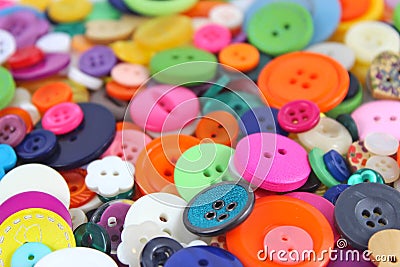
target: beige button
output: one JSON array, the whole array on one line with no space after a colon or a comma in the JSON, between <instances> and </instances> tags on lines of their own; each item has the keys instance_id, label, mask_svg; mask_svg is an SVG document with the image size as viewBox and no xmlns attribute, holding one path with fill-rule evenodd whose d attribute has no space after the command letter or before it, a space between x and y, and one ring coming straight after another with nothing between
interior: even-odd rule
<instances>
[{"instance_id":1,"label":"beige button","mask_svg":"<svg viewBox=\"0 0 400 267\"><path fill-rule=\"evenodd\" d=\"M95 21L90 21L86 23L86 31L85 36L91 41L95 43L102 44L108 44L119 40L123 40L129 38L133 32L137 25L129 20L121 20L117 21L111 20L93 20Z\"/></svg>"},{"instance_id":2,"label":"beige button","mask_svg":"<svg viewBox=\"0 0 400 267\"><path fill-rule=\"evenodd\" d=\"M366 168L369 168L374 170L381 174L385 181L385 183L391 183L399 179L399 167L397 163L397 161L390 157L386 156L373 156L368 159L368 160L366 164Z\"/></svg>"},{"instance_id":3,"label":"beige button","mask_svg":"<svg viewBox=\"0 0 400 267\"><path fill-rule=\"evenodd\" d=\"M375 132L368 134L365 138L364 143L366 148L373 154L385 156L392 155L396 154L399 146L399 141L393 136L389 134L385 133L382 133Z\"/></svg>"},{"instance_id":4,"label":"beige button","mask_svg":"<svg viewBox=\"0 0 400 267\"><path fill-rule=\"evenodd\" d=\"M377 266L382 267L396 267L400 266L400 230L394 229L386 229L388 230L383 230L376 233L370 238L368 245L368 250L372 253L370 257L371 259L376 261Z\"/></svg>"}]
</instances>

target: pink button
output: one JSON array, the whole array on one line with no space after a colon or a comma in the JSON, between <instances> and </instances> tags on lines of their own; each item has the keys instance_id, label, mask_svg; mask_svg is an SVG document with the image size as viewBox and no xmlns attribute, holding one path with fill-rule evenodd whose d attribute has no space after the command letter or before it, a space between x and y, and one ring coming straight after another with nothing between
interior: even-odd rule
<instances>
[{"instance_id":1,"label":"pink button","mask_svg":"<svg viewBox=\"0 0 400 267\"><path fill-rule=\"evenodd\" d=\"M400 102L396 101L386 100L380 100L363 104L359 107L352 113L352 117L356 123L359 132L360 140L364 140L367 134L375 132L381 132L390 134L399 140L400 140Z\"/></svg>"},{"instance_id":2,"label":"pink button","mask_svg":"<svg viewBox=\"0 0 400 267\"><path fill-rule=\"evenodd\" d=\"M72 131L78 127L82 121L84 117L83 111L81 109L78 104L67 102L61 103L54 106L47 110L42 119L42 125L44 129L51 131L56 135L60 135L68 133Z\"/></svg>"},{"instance_id":3,"label":"pink button","mask_svg":"<svg viewBox=\"0 0 400 267\"><path fill-rule=\"evenodd\" d=\"M234 157L234 165L239 174L246 180L256 186L270 191L281 192L286 192L294 190L304 185L311 171L306 150L294 141L286 137L272 133L257 133L245 137L238 143Z\"/></svg>"},{"instance_id":4,"label":"pink button","mask_svg":"<svg viewBox=\"0 0 400 267\"><path fill-rule=\"evenodd\" d=\"M298 227L292 226L279 226L274 228L266 234L264 240L264 244L265 248L268 248L268 256L271 255L269 259L278 264L287 265L294 265L304 261L309 259L302 257L305 253L307 257L307 254L303 251L311 251L313 248L313 241L310 235L304 230ZM275 251L275 254L270 252Z\"/></svg>"},{"instance_id":5,"label":"pink button","mask_svg":"<svg viewBox=\"0 0 400 267\"><path fill-rule=\"evenodd\" d=\"M197 30L194 36L194 45L198 48L208 51L212 53L217 53L229 44L230 44L232 38L231 33L229 29L223 26L215 24L209 24L204 26Z\"/></svg>"},{"instance_id":6,"label":"pink button","mask_svg":"<svg viewBox=\"0 0 400 267\"><path fill-rule=\"evenodd\" d=\"M111 71L111 75L113 79L113 80L122 85L132 87L138 87L148 80L149 76L149 73L147 68L143 66L138 64L120 63L113 67Z\"/></svg>"},{"instance_id":7,"label":"pink button","mask_svg":"<svg viewBox=\"0 0 400 267\"><path fill-rule=\"evenodd\" d=\"M278 121L281 127L288 132L294 133L298 133L305 132L315 127L318 123L320 119L320 111L317 105L311 101L305 100L297 100L288 103L281 108L278 114Z\"/></svg>"},{"instance_id":8,"label":"pink button","mask_svg":"<svg viewBox=\"0 0 400 267\"><path fill-rule=\"evenodd\" d=\"M120 131L117 131L113 142L107 150L102 156L102 158L108 156L119 156L122 160L127 161L131 163L135 166L136 161L139 154L152 139L149 136L142 132L137 130L124 130Z\"/></svg>"},{"instance_id":9,"label":"pink button","mask_svg":"<svg viewBox=\"0 0 400 267\"><path fill-rule=\"evenodd\" d=\"M134 123L146 130L156 132L169 132L179 130L192 123L193 121L198 115L200 111L200 105L197 96L189 89L182 87L175 87L171 85L158 85L146 89L133 98L130 108L130 114Z\"/></svg>"}]
</instances>

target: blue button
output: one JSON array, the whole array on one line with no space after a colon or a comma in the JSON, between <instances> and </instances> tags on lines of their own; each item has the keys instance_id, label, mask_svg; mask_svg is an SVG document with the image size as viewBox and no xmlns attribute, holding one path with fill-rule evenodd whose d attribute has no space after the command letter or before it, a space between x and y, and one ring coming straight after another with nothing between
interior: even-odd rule
<instances>
[{"instance_id":1,"label":"blue button","mask_svg":"<svg viewBox=\"0 0 400 267\"><path fill-rule=\"evenodd\" d=\"M314 34L310 42L310 44L318 43L323 41L329 38L335 31L340 22L341 14L341 6L339 0L312 0L312 9L311 11L313 20L314 30Z\"/></svg>"},{"instance_id":2,"label":"blue button","mask_svg":"<svg viewBox=\"0 0 400 267\"><path fill-rule=\"evenodd\" d=\"M45 256L51 253L51 249L45 245L41 243L36 242L32 242L30 243L26 243L21 246L16 250L12 256L11 261L11 267L30 267L34 266L37 262Z\"/></svg>"},{"instance_id":3,"label":"blue button","mask_svg":"<svg viewBox=\"0 0 400 267\"><path fill-rule=\"evenodd\" d=\"M278 122L277 117L279 110L274 108L270 108L265 106L262 107L254 108L248 111L241 116L239 123L241 130L242 134L246 135L250 135L256 133L265 132L276 133L284 136L288 136L288 132L284 131L280 126Z\"/></svg>"},{"instance_id":4,"label":"blue button","mask_svg":"<svg viewBox=\"0 0 400 267\"><path fill-rule=\"evenodd\" d=\"M328 189L323 196L326 199L335 205L338 198L343 191L350 187L350 185L346 184L339 184Z\"/></svg>"},{"instance_id":5,"label":"blue button","mask_svg":"<svg viewBox=\"0 0 400 267\"><path fill-rule=\"evenodd\" d=\"M12 147L6 144L0 144L0 181L4 176L6 171L10 170L11 169L15 166L17 159L16 153Z\"/></svg>"},{"instance_id":6,"label":"blue button","mask_svg":"<svg viewBox=\"0 0 400 267\"><path fill-rule=\"evenodd\" d=\"M166 261L175 253L183 248L181 244L175 240L170 238L164 237L156 237L148 242L143 249L141 253L140 262L140 267L155 267L164 266Z\"/></svg>"},{"instance_id":7,"label":"blue button","mask_svg":"<svg viewBox=\"0 0 400 267\"><path fill-rule=\"evenodd\" d=\"M346 181L350 176L351 174L349 169L343 157L335 150L330 150L330 151L326 153L323 157L324 162L328 171L337 181L342 182Z\"/></svg>"},{"instance_id":8,"label":"blue button","mask_svg":"<svg viewBox=\"0 0 400 267\"><path fill-rule=\"evenodd\" d=\"M41 129L37 129L28 134L23 141L23 142L16 147L16 151L20 159L25 162L34 162L39 163L49 158L56 152L57 146L57 138L53 132Z\"/></svg>"}]
</instances>

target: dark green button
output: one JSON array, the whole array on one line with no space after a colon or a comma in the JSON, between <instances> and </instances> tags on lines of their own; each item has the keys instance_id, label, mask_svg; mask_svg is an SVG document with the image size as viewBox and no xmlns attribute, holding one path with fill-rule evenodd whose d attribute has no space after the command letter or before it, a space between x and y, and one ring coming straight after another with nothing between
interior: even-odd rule
<instances>
[{"instance_id":1,"label":"dark green button","mask_svg":"<svg viewBox=\"0 0 400 267\"><path fill-rule=\"evenodd\" d=\"M113 200L120 200L124 199L131 200L134 194L134 187L133 189L126 192L125 192L113 197L104 197L100 195L98 195L99 199L104 203L106 203Z\"/></svg>"},{"instance_id":2,"label":"dark green button","mask_svg":"<svg viewBox=\"0 0 400 267\"><path fill-rule=\"evenodd\" d=\"M353 118L348 114L341 114L335 119L344 126L349 132L352 137L352 141L354 142L358 140L359 140L358 128Z\"/></svg>"},{"instance_id":3,"label":"dark green button","mask_svg":"<svg viewBox=\"0 0 400 267\"><path fill-rule=\"evenodd\" d=\"M103 252L109 254L111 250L111 241L109 236L106 230L100 226L94 223L89 222L83 224L79 226L75 229L74 234L76 242L76 247L86 247L95 249Z\"/></svg>"}]
</instances>

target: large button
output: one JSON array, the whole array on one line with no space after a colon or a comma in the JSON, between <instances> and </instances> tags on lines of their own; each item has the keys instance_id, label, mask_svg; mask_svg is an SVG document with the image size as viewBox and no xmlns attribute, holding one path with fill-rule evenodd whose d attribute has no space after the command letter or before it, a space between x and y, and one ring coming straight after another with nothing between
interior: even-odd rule
<instances>
[{"instance_id":1,"label":"large button","mask_svg":"<svg viewBox=\"0 0 400 267\"><path fill-rule=\"evenodd\" d=\"M42 258L47 255L51 253L51 249L47 246L39 242L30 242L24 244L16 250L12 256L11 261L11 267L29 267L33 266Z\"/></svg>"},{"instance_id":2,"label":"large button","mask_svg":"<svg viewBox=\"0 0 400 267\"><path fill-rule=\"evenodd\" d=\"M12 100L14 96L15 90L15 83L13 77L8 70L2 67L0 67L0 78L2 81L2 88L3 88L0 92L0 109L2 109L8 105Z\"/></svg>"},{"instance_id":3,"label":"large button","mask_svg":"<svg viewBox=\"0 0 400 267\"><path fill-rule=\"evenodd\" d=\"M202 49L208 51L212 53L218 53L231 42L231 37L232 39L231 33L228 28L221 25L215 24L206 24L197 30L194 36L194 44L197 48Z\"/></svg>"},{"instance_id":4,"label":"large button","mask_svg":"<svg viewBox=\"0 0 400 267\"><path fill-rule=\"evenodd\" d=\"M96 249L104 253L109 254L111 249L111 244L110 237L107 232L104 228L94 223L89 222L79 225L74 231L75 240L78 247L87 247Z\"/></svg>"},{"instance_id":5,"label":"large button","mask_svg":"<svg viewBox=\"0 0 400 267\"><path fill-rule=\"evenodd\" d=\"M0 37L1 43L0 48L2 49L0 53L0 63L2 64L5 62L13 55L17 48L16 47L16 42L14 36L9 33L9 32L4 30L0 30Z\"/></svg>"},{"instance_id":6,"label":"large button","mask_svg":"<svg viewBox=\"0 0 400 267\"><path fill-rule=\"evenodd\" d=\"M281 108L278 114L278 120L281 127L286 131L294 133L305 132L315 127L318 123L320 119L320 111L317 105L311 101L303 100L296 100L298 101L293 101L286 104Z\"/></svg>"},{"instance_id":7,"label":"large button","mask_svg":"<svg viewBox=\"0 0 400 267\"><path fill-rule=\"evenodd\" d=\"M0 225L1 238L0 248L2 252L0 255L0 264L4 266L9 266L14 252L23 244L27 242L40 242L49 247L52 251L64 248L75 247L75 240L70 226L60 216L53 212L43 209L35 208L18 211L9 217Z\"/></svg>"},{"instance_id":8,"label":"large button","mask_svg":"<svg viewBox=\"0 0 400 267\"><path fill-rule=\"evenodd\" d=\"M141 14L149 16L159 16L173 14L177 13L181 13L189 9L197 3L197 0L171 0L161 3L155 3L149 0L126 0L125 3L130 9Z\"/></svg>"},{"instance_id":9,"label":"large button","mask_svg":"<svg viewBox=\"0 0 400 267\"><path fill-rule=\"evenodd\" d=\"M368 243L368 251L371 252L370 258L375 261L379 262L379 266L384 267L388 267L396 265L400 256L400 251L396 241L400 236L400 231L393 229L386 229L388 230L383 230L376 233L371 237Z\"/></svg>"},{"instance_id":10,"label":"large button","mask_svg":"<svg viewBox=\"0 0 400 267\"><path fill-rule=\"evenodd\" d=\"M286 137L271 133L256 133L243 138L238 144L234 156L234 165L239 174L246 180L256 186L270 191L283 192L294 190L300 187L306 182L311 170L310 166L307 159L307 152L297 143Z\"/></svg>"},{"instance_id":11,"label":"large button","mask_svg":"<svg viewBox=\"0 0 400 267\"><path fill-rule=\"evenodd\" d=\"M387 156L396 154L399 147L399 142L396 138L389 134L385 133L377 132L373 132L365 136L364 143L365 147L373 154L384 156Z\"/></svg>"},{"instance_id":12,"label":"large button","mask_svg":"<svg viewBox=\"0 0 400 267\"><path fill-rule=\"evenodd\" d=\"M148 242L143 249L141 254L140 261L140 265L143 267L153 267L164 266L166 262L172 255L178 251L183 248L182 245L175 240L170 238L162 237L156 237Z\"/></svg>"},{"instance_id":13,"label":"large button","mask_svg":"<svg viewBox=\"0 0 400 267\"><path fill-rule=\"evenodd\" d=\"M341 43L333 42L322 42L324 43L319 43L312 45L306 49L306 51L323 54L332 58L339 62L345 69L350 70L354 66L355 62L355 54L353 50L345 45Z\"/></svg>"},{"instance_id":14,"label":"large button","mask_svg":"<svg viewBox=\"0 0 400 267\"><path fill-rule=\"evenodd\" d=\"M372 169L376 171L381 174L385 182L389 184L390 183L394 182L399 179L400 170L397 161L390 157L386 156L371 156L373 157L369 158L367 162L365 167L368 168Z\"/></svg>"},{"instance_id":15,"label":"large button","mask_svg":"<svg viewBox=\"0 0 400 267\"><path fill-rule=\"evenodd\" d=\"M67 84L62 82L53 82L55 83L50 83L43 86L36 90L32 97L32 101L42 114L43 114L52 107L60 103L64 102L68 102L72 100L72 91L71 87Z\"/></svg>"},{"instance_id":16,"label":"large button","mask_svg":"<svg viewBox=\"0 0 400 267\"><path fill-rule=\"evenodd\" d=\"M287 103L293 100L298 100L302 99L309 100L317 104L322 113L330 110L337 106L345 97L347 93L349 85L349 76L346 70L335 60L322 55L308 52L295 52L278 57L265 66L258 79L258 84L267 102L273 107L280 108Z\"/></svg>"},{"instance_id":17,"label":"large button","mask_svg":"<svg viewBox=\"0 0 400 267\"><path fill-rule=\"evenodd\" d=\"M66 181L68 185L70 193L70 208L77 208L87 203L95 197L95 193L89 190L86 186L85 182L85 178L87 174L87 171L83 169L75 169L73 170L65 171L61 171L60 173Z\"/></svg>"},{"instance_id":18,"label":"large button","mask_svg":"<svg viewBox=\"0 0 400 267\"><path fill-rule=\"evenodd\" d=\"M5 144L7 144L13 147L15 147L22 142L25 137L26 133L26 125L22 118L20 116L13 114L8 114L10 115L5 115L0 117L0 143Z\"/></svg>"},{"instance_id":19,"label":"large button","mask_svg":"<svg viewBox=\"0 0 400 267\"><path fill-rule=\"evenodd\" d=\"M2 159L2 161L0 163L0 182L1 180L5 174L5 172L13 168L15 165L17 161L17 157L15 152L13 148L10 145L6 144L0 144L0 156Z\"/></svg>"},{"instance_id":20,"label":"large button","mask_svg":"<svg viewBox=\"0 0 400 267\"><path fill-rule=\"evenodd\" d=\"M275 133L286 136L289 134L286 131L282 129L278 122L278 116L279 110L274 108L266 107L256 107L258 108L253 108L249 110L242 115L240 119L240 126L242 134L249 135L254 133L265 132Z\"/></svg>"},{"instance_id":21,"label":"large button","mask_svg":"<svg viewBox=\"0 0 400 267\"><path fill-rule=\"evenodd\" d=\"M89 75L96 77L100 77L105 76L109 74L111 70L117 62L117 58L115 56L113 51L109 47L105 46L96 46L88 50L83 54L82 54L79 60L79 66L80 70Z\"/></svg>"},{"instance_id":22,"label":"large button","mask_svg":"<svg viewBox=\"0 0 400 267\"><path fill-rule=\"evenodd\" d=\"M80 124L83 120L83 114L82 110L78 104L72 103L61 103L54 106L47 110L43 117L41 122L44 129L51 131L56 135L60 135L68 133L76 129Z\"/></svg>"},{"instance_id":23,"label":"large button","mask_svg":"<svg viewBox=\"0 0 400 267\"><path fill-rule=\"evenodd\" d=\"M116 57L121 61L133 64L137 64L148 65L149 62L152 57L152 52L149 50L143 47L132 41L126 41L122 40L124 41L118 41L111 44L110 45L114 52ZM160 54L158 53L153 56ZM121 1L123 0L119 0L117 1Z\"/></svg>"},{"instance_id":24,"label":"large button","mask_svg":"<svg viewBox=\"0 0 400 267\"><path fill-rule=\"evenodd\" d=\"M45 35L44 35L37 40L36 45L39 48L45 53L66 53L70 52L71 42L71 38L69 34L61 32L52 32Z\"/></svg>"},{"instance_id":25,"label":"large button","mask_svg":"<svg viewBox=\"0 0 400 267\"><path fill-rule=\"evenodd\" d=\"M33 162L40 163L51 157L56 152L57 146L57 140L56 136L51 132L46 130L38 129L28 134L20 144L16 148L16 152L19 158L24 162Z\"/></svg>"},{"instance_id":26,"label":"large button","mask_svg":"<svg viewBox=\"0 0 400 267\"><path fill-rule=\"evenodd\" d=\"M185 209L183 216L183 220L186 228L193 233L202 236L216 236L228 231L236 227L244 221L250 214L253 208L255 198L252 190L248 184L243 182L238 183L234 182L221 182L205 189L198 194L190 201Z\"/></svg>"},{"instance_id":27,"label":"large button","mask_svg":"<svg viewBox=\"0 0 400 267\"><path fill-rule=\"evenodd\" d=\"M47 12L49 17L53 20L59 23L63 23L74 22L82 20L89 14L92 8L92 3L86 0L82 1L78 0L61 0L63 1L52 2L49 6Z\"/></svg>"},{"instance_id":28,"label":"large button","mask_svg":"<svg viewBox=\"0 0 400 267\"><path fill-rule=\"evenodd\" d=\"M342 192L336 202L335 211L335 223L340 234L348 240L350 245L359 249L367 249L369 240L372 235L382 230L389 229L400 229L400 219L398 214L395 209L400 203L400 193L396 190L388 186L376 183L361 183L363 184L354 185Z\"/></svg>"}]
</instances>

